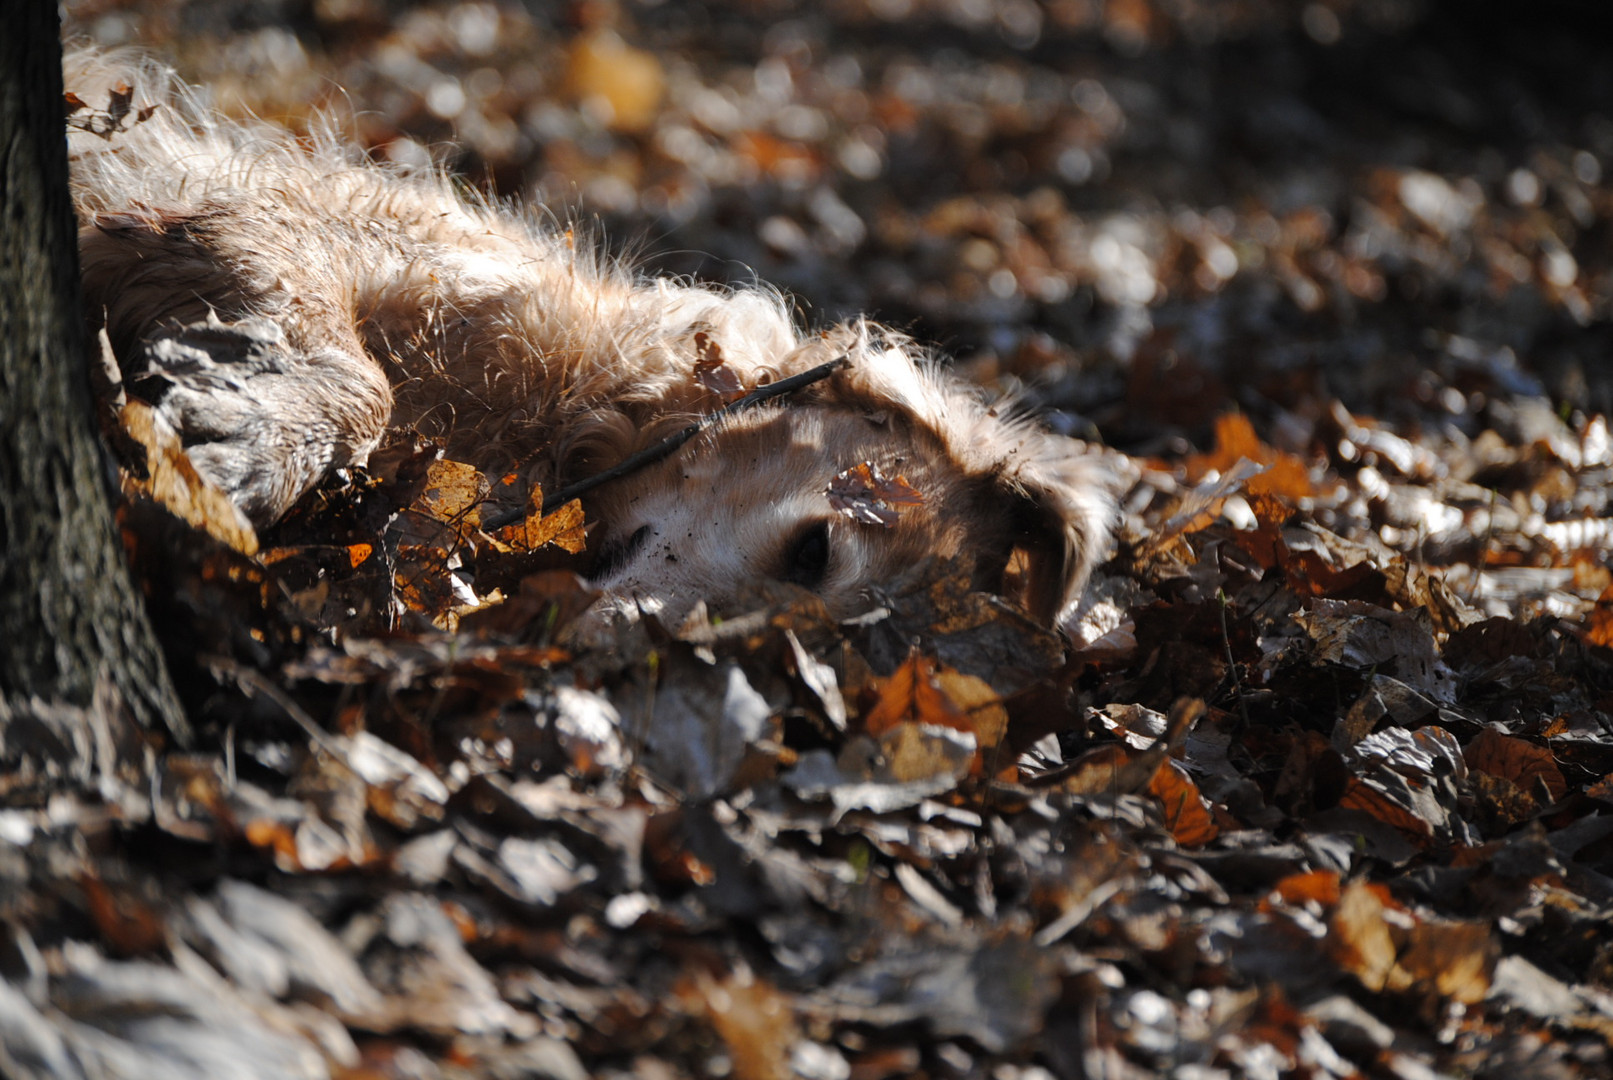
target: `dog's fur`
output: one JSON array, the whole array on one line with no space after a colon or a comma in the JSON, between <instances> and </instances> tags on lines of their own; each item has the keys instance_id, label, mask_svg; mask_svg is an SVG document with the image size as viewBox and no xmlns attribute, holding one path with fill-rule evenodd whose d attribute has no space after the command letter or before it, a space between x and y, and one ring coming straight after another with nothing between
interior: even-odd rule
<instances>
[{"instance_id":1,"label":"dog's fur","mask_svg":"<svg viewBox=\"0 0 1613 1080\"><path fill-rule=\"evenodd\" d=\"M69 132L87 311L110 339L134 392L153 399L183 437L193 462L260 526L274 522L331 468L362 462L391 432L418 431L444 440L447 455L499 476L516 470L549 490L612 465L721 403L695 376L696 359L718 355L748 389L847 353L851 362L832 377L781 402L732 417L666 461L604 486L585 499L598 583L608 592L675 618L702 599L719 611L765 579L792 580L816 590L837 617L856 615L880 589L933 557L963 558L981 588L1012 592L1047 623L1072 604L1105 540L1112 504L1105 467L1078 445L993 409L925 362L903 337L861 321L803 334L777 294L636 277L559 230L460 194L445 176L378 167L327 135L301 140L279 129L222 120L154 64L82 51L67 58L66 88L94 108L122 83L135 91L129 113L112 133ZM889 527L859 522L832 509L825 490L836 475L863 462L906 479L924 498Z\"/></svg>"}]
</instances>

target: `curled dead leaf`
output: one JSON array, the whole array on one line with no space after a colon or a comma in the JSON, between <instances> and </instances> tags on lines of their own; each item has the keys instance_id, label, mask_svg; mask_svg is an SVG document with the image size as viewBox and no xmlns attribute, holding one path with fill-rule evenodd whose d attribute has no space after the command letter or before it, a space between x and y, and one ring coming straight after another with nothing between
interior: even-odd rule
<instances>
[{"instance_id":1,"label":"curled dead leaf","mask_svg":"<svg viewBox=\"0 0 1613 1080\"><path fill-rule=\"evenodd\" d=\"M1225 474L1245 459L1267 467L1262 472L1248 479L1245 490L1252 496L1275 496L1281 499L1294 500L1312 497L1315 493L1306 464L1294 455L1273 449L1259 440L1249 419L1240 412L1222 414L1215 422L1216 447L1211 453L1192 456L1185 462L1189 477L1195 481L1212 472Z\"/></svg>"},{"instance_id":2,"label":"curled dead leaf","mask_svg":"<svg viewBox=\"0 0 1613 1080\"><path fill-rule=\"evenodd\" d=\"M694 335L696 361L693 371L694 377L700 385L727 400L744 394L744 386L736 372L725 363L721 347L707 330L699 330Z\"/></svg>"},{"instance_id":3,"label":"curled dead leaf","mask_svg":"<svg viewBox=\"0 0 1613 1080\"><path fill-rule=\"evenodd\" d=\"M840 472L825 490L832 508L855 521L889 528L894 526L905 509L923 504L923 496L901 476L887 478L870 462L864 462Z\"/></svg>"},{"instance_id":4,"label":"curled dead leaf","mask_svg":"<svg viewBox=\"0 0 1613 1080\"><path fill-rule=\"evenodd\" d=\"M1470 768L1510 782L1524 793L1533 797L1546 796L1544 801L1557 802L1567 795L1567 784L1549 748L1540 746L1523 739L1507 735L1487 726L1463 749L1463 756Z\"/></svg>"}]
</instances>

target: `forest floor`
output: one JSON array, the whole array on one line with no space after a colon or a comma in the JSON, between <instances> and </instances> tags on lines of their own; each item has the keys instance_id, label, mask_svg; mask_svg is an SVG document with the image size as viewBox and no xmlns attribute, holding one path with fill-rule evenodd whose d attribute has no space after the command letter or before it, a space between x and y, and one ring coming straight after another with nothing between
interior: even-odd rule
<instances>
[{"instance_id":1,"label":"forest floor","mask_svg":"<svg viewBox=\"0 0 1613 1080\"><path fill-rule=\"evenodd\" d=\"M135 732L115 703L0 716L0 1072L21 1077L779 1077L1596 1079L1613 1072L1613 435L1613 52L1584 3L1497 4L1409 0L883 0L405 4L384 0L69 0L69 32L104 45L137 44L172 62L225 109L305 129L325 109L378 159L452 167L477 189L532 200L652 271L785 288L811 323L866 313L929 343L987 392L1019 394L1059 431L1109 447L1131 476L1118 542L1069 636L1055 635L941 572L852 626L791 595L718 623L641 628L610 652L565 648L564 626L591 598L550 556L575 521L493 538L466 520L486 481L451 464L322 492L245 555L135 498L122 511L126 535L199 734L184 748Z\"/></svg>"}]
</instances>

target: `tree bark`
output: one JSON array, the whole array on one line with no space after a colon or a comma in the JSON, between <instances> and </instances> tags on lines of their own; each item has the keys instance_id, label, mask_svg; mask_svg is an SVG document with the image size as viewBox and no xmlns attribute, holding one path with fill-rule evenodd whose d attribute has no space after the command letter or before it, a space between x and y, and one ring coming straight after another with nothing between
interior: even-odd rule
<instances>
[{"instance_id":1,"label":"tree bark","mask_svg":"<svg viewBox=\"0 0 1613 1080\"><path fill-rule=\"evenodd\" d=\"M93 428L84 323L80 313L76 232L68 188L58 11L55 0L12 0L0 32L0 697L88 705L98 683L108 679L142 725L163 725L178 738L187 738L188 730L113 526L102 452Z\"/></svg>"}]
</instances>

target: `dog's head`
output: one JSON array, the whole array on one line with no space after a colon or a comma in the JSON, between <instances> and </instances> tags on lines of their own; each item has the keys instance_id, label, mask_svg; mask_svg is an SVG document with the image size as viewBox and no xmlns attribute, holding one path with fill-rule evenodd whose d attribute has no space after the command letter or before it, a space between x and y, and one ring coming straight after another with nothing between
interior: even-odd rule
<instances>
[{"instance_id":1,"label":"dog's head","mask_svg":"<svg viewBox=\"0 0 1613 1080\"><path fill-rule=\"evenodd\" d=\"M1047 625L1074 603L1108 536L1113 504L1109 469L1077 443L1044 432L1029 420L989 409L953 379L916 362L910 345L854 327L803 346L776 373L790 375L844 351L852 361L835 375L778 403L733 416L655 466L605 486L588 501L598 525L589 545L598 553L593 581L614 597L675 623L701 599L715 612L728 611L765 581L789 582L816 592L835 617L850 618L874 606L883 591L936 559L961 560L978 588L1010 596Z\"/></svg>"}]
</instances>

